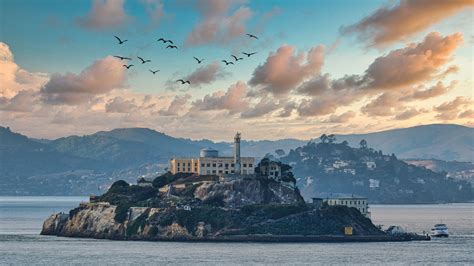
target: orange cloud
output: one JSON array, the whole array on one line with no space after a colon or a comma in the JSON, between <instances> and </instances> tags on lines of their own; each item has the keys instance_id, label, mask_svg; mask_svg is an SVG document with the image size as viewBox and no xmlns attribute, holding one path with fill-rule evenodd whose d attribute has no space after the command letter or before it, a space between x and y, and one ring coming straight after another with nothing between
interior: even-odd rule
<instances>
[{"instance_id":1,"label":"orange cloud","mask_svg":"<svg viewBox=\"0 0 474 266\"><path fill-rule=\"evenodd\" d=\"M461 114L468 115L469 113L464 114L464 112L460 114L461 108L472 105L474 103L472 99L465 97L459 96L454 99L454 100L446 102L438 106L434 107L434 110L438 112L437 118L444 120L452 120L457 118Z\"/></svg>"},{"instance_id":2,"label":"orange cloud","mask_svg":"<svg viewBox=\"0 0 474 266\"><path fill-rule=\"evenodd\" d=\"M376 10L375 12L352 25L341 28L341 34L357 34L360 41L364 42L368 42L368 46L381 47L407 38L452 15L468 7L472 7L474 4L473 0L401 0L398 4L391 6L386 6Z\"/></svg>"},{"instance_id":3,"label":"orange cloud","mask_svg":"<svg viewBox=\"0 0 474 266\"><path fill-rule=\"evenodd\" d=\"M88 67L78 75L72 73L60 74L53 74L48 82L42 87L40 91L43 101L52 104L63 104L74 105L88 101L94 98L95 96L107 93L114 89L123 87L126 80L125 71L120 61L111 56L108 56L100 60L95 61L92 65Z\"/></svg>"},{"instance_id":4,"label":"orange cloud","mask_svg":"<svg viewBox=\"0 0 474 266\"><path fill-rule=\"evenodd\" d=\"M270 92L276 95L286 94L292 89L306 79L319 73L324 63L324 47L320 45L316 47L311 48L308 53L300 52L302 53L295 54L295 48L288 45L283 45L274 53L270 53L264 64L258 66L254 71L252 77L249 82L250 85L263 87L264 91Z\"/></svg>"},{"instance_id":5,"label":"orange cloud","mask_svg":"<svg viewBox=\"0 0 474 266\"><path fill-rule=\"evenodd\" d=\"M7 44L0 42L0 97L11 98L21 91L26 90L32 90L37 91L44 83L48 81L49 75L42 73L33 73L28 71L21 68L16 64L14 60L14 56Z\"/></svg>"},{"instance_id":6,"label":"orange cloud","mask_svg":"<svg viewBox=\"0 0 474 266\"><path fill-rule=\"evenodd\" d=\"M245 98L247 92L247 88L246 84L242 81L238 81L238 82L230 86L226 92L222 91L215 92L210 95L206 95L203 99L199 99L194 102L193 103L192 111L224 110L228 110L231 114L243 111L248 108L248 102Z\"/></svg>"},{"instance_id":7,"label":"orange cloud","mask_svg":"<svg viewBox=\"0 0 474 266\"><path fill-rule=\"evenodd\" d=\"M422 42L415 44L411 44L404 48L391 51L388 55L379 57L368 67L364 76L364 82L366 87L381 89L390 89L410 85L414 83L429 80L436 76L440 72L442 67L450 60L454 51L463 42L463 37L461 33L457 33L443 37L440 33L434 32L427 35Z\"/></svg>"},{"instance_id":8,"label":"orange cloud","mask_svg":"<svg viewBox=\"0 0 474 266\"><path fill-rule=\"evenodd\" d=\"M124 0L94 0L93 3L92 8L86 16L77 20L78 24L84 28L97 30L104 29L116 28L121 26L131 19L126 13L124 7Z\"/></svg>"},{"instance_id":9,"label":"orange cloud","mask_svg":"<svg viewBox=\"0 0 474 266\"><path fill-rule=\"evenodd\" d=\"M201 13L202 19L197 25L189 34L185 43L188 46L201 45L211 43L219 43L226 44L238 37L242 36L246 32L245 27L245 23L249 20L252 15L251 9L245 6L240 6L236 11L231 14L228 14L231 7L236 4L240 4L246 1L232 0L202 0L197 2L197 10Z\"/></svg>"}]
</instances>

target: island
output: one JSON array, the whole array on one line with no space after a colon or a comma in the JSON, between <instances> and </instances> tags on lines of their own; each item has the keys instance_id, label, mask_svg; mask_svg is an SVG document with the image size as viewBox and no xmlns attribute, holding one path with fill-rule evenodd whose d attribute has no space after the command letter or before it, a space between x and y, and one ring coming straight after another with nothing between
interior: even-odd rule
<instances>
[{"instance_id":1,"label":"island","mask_svg":"<svg viewBox=\"0 0 474 266\"><path fill-rule=\"evenodd\" d=\"M174 158L170 160L170 171L150 180L142 178L132 185L122 180L114 182L107 192L100 196L91 196L90 201L82 203L68 213L55 213L45 220L41 234L61 236L119 240L177 241L296 242L402 241L419 240L429 240L429 237L412 234L395 235L386 233L372 223L368 209L358 208L323 199L315 199L310 203L305 202L298 189L290 166L265 158L254 166L254 158L240 156L240 133L235 136L235 148L233 157L219 157L217 151L210 149L204 149L198 158Z\"/></svg>"}]
</instances>

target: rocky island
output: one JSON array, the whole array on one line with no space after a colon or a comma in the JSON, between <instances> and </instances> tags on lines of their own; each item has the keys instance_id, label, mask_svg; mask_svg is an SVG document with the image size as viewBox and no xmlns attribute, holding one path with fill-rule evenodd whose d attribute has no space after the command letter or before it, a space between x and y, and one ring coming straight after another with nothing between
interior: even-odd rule
<instances>
[{"instance_id":1,"label":"rocky island","mask_svg":"<svg viewBox=\"0 0 474 266\"><path fill-rule=\"evenodd\" d=\"M169 167L170 171L151 180L140 179L136 185L131 185L124 181L116 181L106 193L98 197L91 197L90 202L81 204L67 214L61 213L50 216L44 223L41 234L49 235L127 240L209 241L263 241L270 242L293 241L397 241L417 239L414 235L389 236L372 223L366 206L331 206L332 201L315 200L311 203L306 203L296 185L296 179L293 175L291 166L264 157L256 166L254 157L240 157L240 132L234 137L234 156L219 157L218 151L208 148L202 150L198 158L171 158ZM349 200L344 203L355 204L355 200Z\"/></svg>"},{"instance_id":2,"label":"rocky island","mask_svg":"<svg viewBox=\"0 0 474 266\"><path fill-rule=\"evenodd\" d=\"M118 181L113 184L108 192L89 203L84 203L67 213L52 214L44 223L41 234L50 235L121 240L214 241L375 241L398 241L407 239L389 237L356 209L343 206L318 205L305 203L298 190L272 180L260 179L243 179L219 182L212 176L186 176L181 174L173 175L168 173L157 178L149 186L131 185L123 181ZM352 236L345 236L344 228L352 227Z\"/></svg>"}]
</instances>

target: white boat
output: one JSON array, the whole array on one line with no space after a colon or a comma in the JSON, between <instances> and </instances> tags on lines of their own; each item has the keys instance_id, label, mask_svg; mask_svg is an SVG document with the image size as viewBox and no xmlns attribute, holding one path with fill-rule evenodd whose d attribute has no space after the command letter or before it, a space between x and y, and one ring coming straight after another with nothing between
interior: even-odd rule
<instances>
[{"instance_id":1,"label":"white boat","mask_svg":"<svg viewBox=\"0 0 474 266\"><path fill-rule=\"evenodd\" d=\"M449 236L448 227L445 225L447 224L436 224L431 230L431 236L434 237L447 237Z\"/></svg>"}]
</instances>

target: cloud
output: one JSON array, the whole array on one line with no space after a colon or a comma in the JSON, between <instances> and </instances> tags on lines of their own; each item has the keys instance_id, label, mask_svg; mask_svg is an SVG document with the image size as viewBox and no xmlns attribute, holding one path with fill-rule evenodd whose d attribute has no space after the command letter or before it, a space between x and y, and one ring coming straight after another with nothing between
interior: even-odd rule
<instances>
[{"instance_id":1,"label":"cloud","mask_svg":"<svg viewBox=\"0 0 474 266\"><path fill-rule=\"evenodd\" d=\"M22 91L29 90L37 90L49 79L49 75L42 73L33 73L28 71L21 68L16 64L14 60L14 56L9 47L6 43L0 42L0 97L8 98L12 98L18 93Z\"/></svg>"},{"instance_id":2,"label":"cloud","mask_svg":"<svg viewBox=\"0 0 474 266\"><path fill-rule=\"evenodd\" d=\"M427 110L423 109L410 108L398 114L393 118L396 120L407 120L416 116L427 112Z\"/></svg>"},{"instance_id":3,"label":"cloud","mask_svg":"<svg viewBox=\"0 0 474 266\"><path fill-rule=\"evenodd\" d=\"M241 6L233 12L230 12L232 7L237 4L241 4L245 1L231 0L202 0L197 2L196 8L201 15L201 20L189 34L184 45L191 46L202 45L211 43L226 44L237 38L242 36L246 32L245 27L245 23L249 20L252 15L251 9L245 6Z\"/></svg>"},{"instance_id":4,"label":"cloud","mask_svg":"<svg viewBox=\"0 0 474 266\"><path fill-rule=\"evenodd\" d=\"M165 116L177 116L183 109L186 105L188 101L191 97L189 94L186 94L181 96L177 95L175 97L167 109L161 110L159 112L160 115Z\"/></svg>"},{"instance_id":5,"label":"cloud","mask_svg":"<svg viewBox=\"0 0 474 266\"><path fill-rule=\"evenodd\" d=\"M388 55L379 57L368 67L363 78L364 83L366 87L380 89L390 89L410 85L414 83L430 80L440 72L440 68L450 60L453 52L463 42L463 37L461 33L456 33L443 37L440 33L432 32L425 37L423 41L417 44L410 44L404 48L391 51Z\"/></svg>"},{"instance_id":6,"label":"cloud","mask_svg":"<svg viewBox=\"0 0 474 266\"><path fill-rule=\"evenodd\" d=\"M130 18L126 13L124 7L124 0L94 0L91 9L88 14L84 17L78 18L77 22L83 28L96 30L111 29L117 28L128 22Z\"/></svg>"},{"instance_id":7,"label":"cloud","mask_svg":"<svg viewBox=\"0 0 474 266\"><path fill-rule=\"evenodd\" d=\"M4 97L0 97L0 110L16 112L33 112L37 103L39 102L38 92L33 90L23 90L18 92L15 96L10 99Z\"/></svg>"},{"instance_id":8,"label":"cloud","mask_svg":"<svg viewBox=\"0 0 474 266\"><path fill-rule=\"evenodd\" d=\"M443 103L442 104L435 107L434 106L434 111L438 112L437 116L435 117L444 120L452 120L457 118L459 113L461 112L460 108L474 104L474 101L470 98L459 96L454 99L454 100Z\"/></svg>"},{"instance_id":9,"label":"cloud","mask_svg":"<svg viewBox=\"0 0 474 266\"><path fill-rule=\"evenodd\" d=\"M278 109L282 106L281 102L275 101L275 99L268 97L262 97L259 102L250 108L241 113L241 117L244 118L251 118L260 117L270 113Z\"/></svg>"},{"instance_id":10,"label":"cloud","mask_svg":"<svg viewBox=\"0 0 474 266\"><path fill-rule=\"evenodd\" d=\"M272 93L275 95L282 95L286 94L305 79L310 77L319 73L324 63L324 46L318 46L311 48L308 53L301 52L295 55L295 48L289 45L283 45L274 53L270 53L265 62L257 67L254 71L250 80L249 84L253 86L261 86L264 90Z\"/></svg>"},{"instance_id":11,"label":"cloud","mask_svg":"<svg viewBox=\"0 0 474 266\"><path fill-rule=\"evenodd\" d=\"M470 109L468 110L467 110L459 114L458 118L464 119L465 118L474 119L474 110Z\"/></svg>"},{"instance_id":12,"label":"cloud","mask_svg":"<svg viewBox=\"0 0 474 266\"><path fill-rule=\"evenodd\" d=\"M124 97L117 96L110 100L106 103L105 108L106 112L111 113L129 113L137 109L138 107L134 99L129 99L129 100L122 98Z\"/></svg>"},{"instance_id":13,"label":"cloud","mask_svg":"<svg viewBox=\"0 0 474 266\"><path fill-rule=\"evenodd\" d=\"M193 102L193 106L191 110L201 111L218 110L228 110L230 114L232 114L247 110L249 104L245 97L247 93L247 86L243 81L239 81L228 88L226 92L222 91L214 92L213 94L207 95L202 99L199 99Z\"/></svg>"},{"instance_id":14,"label":"cloud","mask_svg":"<svg viewBox=\"0 0 474 266\"><path fill-rule=\"evenodd\" d=\"M161 21L165 16L164 7L163 2L160 0L141 0L145 7L145 9L150 20L151 24L151 26L156 27L158 27Z\"/></svg>"},{"instance_id":15,"label":"cloud","mask_svg":"<svg viewBox=\"0 0 474 266\"><path fill-rule=\"evenodd\" d=\"M413 91L413 93L404 97L400 98L400 100L424 100L435 97L445 94L453 89L457 85L457 81L453 81L447 86L444 85L443 82L439 81L428 89L423 90L424 86L423 85L419 86L416 90Z\"/></svg>"},{"instance_id":16,"label":"cloud","mask_svg":"<svg viewBox=\"0 0 474 266\"><path fill-rule=\"evenodd\" d=\"M120 61L110 56L104 58L96 61L90 66L85 69L79 74L68 73L64 74L52 74L50 81L43 86L40 91L43 101L50 104L61 104L74 105L92 100L95 96L107 93L114 89L123 87L126 79L125 71Z\"/></svg>"},{"instance_id":17,"label":"cloud","mask_svg":"<svg viewBox=\"0 0 474 266\"><path fill-rule=\"evenodd\" d=\"M186 77L186 80L189 80L191 84L190 85L194 87L199 86L203 84L209 84L215 81L219 78L223 78L229 75L229 73L225 72L222 68L220 64L218 62L214 62L212 63L201 67L197 69L192 73Z\"/></svg>"},{"instance_id":18,"label":"cloud","mask_svg":"<svg viewBox=\"0 0 474 266\"><path fill-rule=\"evenodd\" d=\"M325 122L330 123L346 123L356 116L356 113L353 111L348 111L339 115L334 114L329 117Z\"/></svg>"},{"instance_id":19,"label":"cloud","mask_svg":"<svg viewBox=\"0 0 474 266\"><path fill-rule=\"evenodd\" d=\"M297 107L298 113L299 115L304 117L315 116L321 116L331 114L337 111L338 107L346 106L358 100L362 94L355 90L347 89L345 90L337 90L327 91L324 95L307 98L302 100Z\"/></svg>"},{"instance_id":20,"label":"cloud","mask_svg":"<svg viewBox=\"0 0 474 266\"><path fill-rule=\"evenodd\" d=\"M426 89L423 85L406 88L399 90L386 91L378 96L366 105L361 108L362 112L370 116L392 116L396 110L403 108L406 103L425 100L443 95L452 90L456 85L458 81L452 81L447 87L441 81ZM396 115L401 117L401 119L395 118L399 120L405 120L410 114L415 114L415 109L411 109L403 115L400 114Z\"/></svg>"},{"instance_id":21,"label":"cloud","mask_svg":"<svg viewBox=\"0 0 474 266\"><path fill-rule=\"evenodd\" d=\"M382 7L353 25L341 28L341 33L346 35L349 34L356 34L360 42L366 42L369 47L381 47L403 40L456 13L468 7L473 6L474 2L471 0L454 0L450 1L442 0L402 0L395 5Z\"/></svg>"},{"instance_id":22,"label":"cloud","mask_svg":"<svg viewBox=\"0 0 474 266\"><path fill-rule=\"evenodd\" d=\"M278 116L283 118L288 117L290 117L295 109L296 109L296 103L291 101L290 101L286 103L281 111L278 115Z\"/></svg>"}]
</instances>

